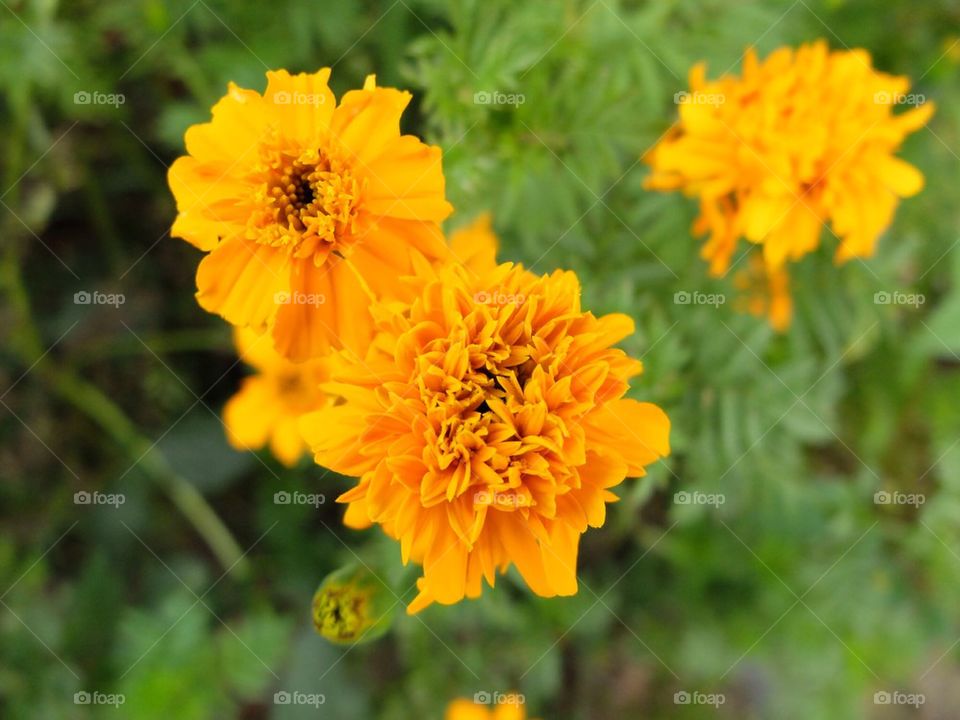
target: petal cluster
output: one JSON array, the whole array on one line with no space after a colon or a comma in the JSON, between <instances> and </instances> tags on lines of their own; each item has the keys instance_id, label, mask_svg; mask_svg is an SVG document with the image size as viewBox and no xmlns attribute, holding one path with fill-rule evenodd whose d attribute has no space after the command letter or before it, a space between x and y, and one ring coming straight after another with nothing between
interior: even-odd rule
<instances>
[{"instance_id":1,"label":"petal cluster","mask_svg":"<svg viewBox=\"0 0 960 720\"><path fill-rule=\"evenodd\" d=\"M679 121L645 158L654 170L645 184L656 190L680 190L699 199L700 213L693 230L710 234L702 253L714 275L725 274L740 238L761 246L765 264L774 272L817 248L823 225L827 224L839 240L835 255L838 262L872 256L879 236L892 220L899 199L920 192L924 178L916 168L895 156L905 137L925 124L935 108L917 95L908 95L909 79L876 72L864 50L831 51L823 40L796 48L780 48L761 62L752 49L746 52L741 76L725 75L715 80L707 80L705 66L699 63L689 72L690 92L678 93ZM894 112L900 104L913 106L904 112Z\"/></svg>"},{"instance_id":2,"label":"petal cluster","mask_svg":"<svg viewBox=\"0 0 960 720\"><path fill-rule=\"evenodd\" d=\"M339 348L362 346L371 329L366 314L358 311L374 297L386 296L398 287L398 278L412 272L415 255L436 262L448 252L438 224L452 211L445 197L440 150L399 132L400 117L412 97L406 92L377 86L371 75L361 90L348 91L338 103L328 85L330 69L293 76L283 70L268 73L264 94L230 85L228 92L213 108L211 122L190 127L185 136L188 154L171 165L168 178L179 211L171 232L207 253L196 272L199 304L235 325L269 331L280 354L301 361Z\"/></svg>"},{"instance_id":3,"label":"petal cluster","mask_svg":"<svg viewBox=\"0 0 960 720\"><path fill-rule=\"evenodd\" d=\"M669 421L657 406L625 398L629 379L642 371L641 363L612 346L634 330L629 317L616 314L598 317L580 308L580 285L574 273L558 271L539 278L518 265L502 264L482 273L455 263L419 280L420 288L411 302L383 304L375 309L377 336L360 361L341 355L325 388L346 400L306 416L300 425L318 463L360 481L339 499L349 504L346 523L357 528L377 523L400 543L402 559L423 565L418 595L407 610L414 613L433 602L448 604L481 594L483 580L494 586L496 576L514 564L531 589L543 597L575 594L577 553L581 533L604 523L606 504L617 499L611 490L626 478L644 475L646 466L669 453Z\"/></svg>"}]
</instances>

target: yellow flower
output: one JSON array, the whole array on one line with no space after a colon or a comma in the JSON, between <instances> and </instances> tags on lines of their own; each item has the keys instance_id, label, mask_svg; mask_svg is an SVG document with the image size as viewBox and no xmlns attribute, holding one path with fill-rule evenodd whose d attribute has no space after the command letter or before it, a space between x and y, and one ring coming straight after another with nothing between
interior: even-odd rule
<instances>
[{"instance_id":1,"label":"yellow flower","mask_svg":"<svg viewBox=\"0 0 960 720\"><path fill-rule=\"evenodd\" d=\"M345 93L338 105L328 85L329 68L316 73L291 75L284 70L267 73L268 83L264 95L230 84L228 92L213 108L211 122L190 127L185 136L188 154L171 165L168 179L177 203L178 215L171 232L208 253L197 269L198 302L208 311L218 313L234 325L270 330L277 350L296 361L324 354L332 347L362 347L372 324L365 311L371 294L378 297L396 291L400 277L411 273L416 256L435 262L448 252L438 225L452 210L445 198L440 150L399 132L399 118L412 97L406 91L377 87L371 75L361 89Z\"/></svg>"},{"instance_id":2,"label":"yellow flower","mask_svg":"<svg viewBox=\"0 0 960 720\"><path fill-rule=\"evenodd\" d=\"M767 316L770 325L779 332L784 332L790 325L793 309L793 304L789 286L789 275L784 268L772 268L766 265L761 256L751 252L748 262L748 267L738 271L734 277L734 285L743 293L738 299L737 308L755 316Z\"/></svg>"},{"instance_id":3,"label":"yellow flower","mask_svg":"<svg viewBox=\"0 0 960 720\"><path fill-rule=\"evenodd\" d=\"M518 700L519 696L508 696L508 700L504 702L498 702L491 707L465 698L458 698L448 705L444 720L526 720L526 715L524 703Z\"/></svg>"},{"instance_id":4,"label":"yellow flower","mask_svg":"<svg viewBox=\"0 0 960 720\"><path fill-rule=\"evenodd\" d=\"M298 418L305 413L319 409L329 402L327 395L319 388L328 377L324 361L318 360L295 364L280 356L273 348L269 338L245 328L236 328L234 335L236 347L241 358L257 370L257 374L245 378L240 389L225 405L223 416L229 442L238 449L249 450L258 449L269 443L271 453L287 466L293 466L307 449L298 429Z\"/></svg>"},{"instance_id":5,"label":"yellow flower","mask_svg":"<svg viewBox=\"0 0 960 720\"><path fill-rule=\"evenodd\" d=\"M905 137L925 124L935 108L917 95L907 95L909 79L874 71L867 51L830 51L823 40L796 49L780 48L761 63L751 49L746 53L742 75L707 80L703 63L691 68L689 93L679 93L679 122L646 157L653 170L646 187L661 190L679 189L700 200L700 213L694 232L711 234L702 252L714 274L724 274L740 237L762 245L765 262L774 269L815 249L825 222L838 237L837 262L872 255L880 233L891 223L898 200L921 191L924 177L916 168L894 156ZM920 104L905 112L894 114L895 104Z\"/></svg>"},{"instance_id":6,"label":"yellow flower","mask_svg":"<svg viewBox=\"0 0 960 720\"><path fill-rule=\"evenodd\" d=\"M540 278L518 266L504 264L478 274L459 265L438 269L411 303L374 308L377 334L362 363L338 362L326 390L343 397L345 402L305 416L300 426L319 464L360 479L357 485L338 499L349 504L345 524L358 529L377 522L390 537L400 540L402 559L423 565L418 594L407 610L413 614L433 602L449 604L481 595L483 579L493 587L496 576L514 563L533 592L545 597L577 593L576 562L580 536L590 526L604 525L606 503L617 499L611 490L626 478L644 475L644 467L668 454L669 420L657 406L625 398L629 378L642 372L642 364L611 346L634 331L631 318L617 314L598 318L580 308L580 285L574 273L560 271Z\"/></svg>"}]
</instances>

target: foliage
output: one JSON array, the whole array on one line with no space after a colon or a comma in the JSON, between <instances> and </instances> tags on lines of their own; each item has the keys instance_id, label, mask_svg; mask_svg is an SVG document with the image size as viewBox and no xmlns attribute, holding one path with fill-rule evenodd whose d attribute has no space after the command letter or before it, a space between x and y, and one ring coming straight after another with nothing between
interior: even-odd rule
<instances>
[{"instance_id":1,"label":"foliage","mask_svg":"<svg viewBox=\"0 0 960 720\"><path fill-rule=\"evenodd\" d=\"M314 706L275 704L277 691L324 694L320 717L437 718L453 696L517 689L537 718L701 717L713 708L674 705L675 691L723 692L719 718L894 717L872 702L875 691L924 692L928 712L953 706L960 658L957 654L960 548L960 257L955 182L960 114L956 8L951 2L723 0L511 2L503 0L228 3L222 0L14 1L0 9L0 115L3 121L0 268L0 517L0 716L12 718L117 716L114 707L75 704L74 692L123 693L125 718L317 717ZM174 213L164 169L182 150L183 128L205 118L228 80L262 90L264 68L312 69L335 64L335 90L356 87L367 72L416 92L407 128L442 146L455 227L490 209L507 258L540 271L572 267L584 282L584 305L599 312L628 311L639 329L625 346L647 366L634 392L665 407L673 422L673 457L641 480L627 482L605 528L587 533L580 557L581 592L569 599L536 599L510 577L478 602L398 617L386 638L351 648L330 646L310 628L310 598L322 578L349 561L372 567L398 605L414 595L396 546L374 531L348 532L332 499L349 483L307 463L288 471L265 455L238 455L225 442L218 413L243 376L223 323L199 310L192 297L196 251L166 235ZM642 155L670 125L691 64L704 58L712 76L734 68L750 43L761 52L823 36L834 47L867 47L879 69L912 77L916 90L939 104L933 123L909 139L903 154L928 177L923 194L903 203L874 260L833 266L833 237L794 269L796 318L785 336L736 311L731 278L710 279L688 229L696 210L691 200L642 191ZM274 504L277 491L325 494L320 506ZM75 304L79 291L124 294L120 307ZM877 491L924 494L919 507L874 503ZM724 293L722 306L677 304L675 292ZM76 505L78 491L124 494L123 505ZM723 494L720 506L676 502L676 492ZM123 94L123 104L77 104L75 93ZM875 293L920 294L919 306L876 303ZM477 103L475 93L498 93L514 104Z\"/></svg>"}]
</instances>

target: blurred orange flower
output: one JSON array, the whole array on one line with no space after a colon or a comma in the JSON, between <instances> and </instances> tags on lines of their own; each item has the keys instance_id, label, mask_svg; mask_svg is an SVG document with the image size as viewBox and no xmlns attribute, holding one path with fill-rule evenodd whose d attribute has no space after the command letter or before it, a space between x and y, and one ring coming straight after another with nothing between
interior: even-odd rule
<instances>
[{"instance_id":1,"label":"blurred orange flower","mask_svg":"<svg viewBox=\"0 0 960 720\"><path fill-rule=\"evenodd\" d=\"M910 80L874 71L867 51L830 51L823 40L794 49L781 47L761 63L751 48L745 55L742 77L724 76L714 81L706 80L704 63L690 70L690 92L681 96L678 126L653 149L647 158L654 171L646 183L653 189L680 189L701 199L701 216L696 229L713 233L703 253L715 271L724 272L738 236L763 245L764 257L775 268L788 259L797 259L817 246L822 223L829 222L841 240L836 259L871 256L879 233L890 223L899 198L914 195L923 187L923 176L916 168L893 156L906 136L924 125L934 110L933 103L922 103L922 97L907 95ZM900 101L920 105L898 115L892 111Z\"/></svg>"},{"instance_id":2,"label":"blurred orange flower","mask_svg":"<svg viewBox=\"0 0 960 720\"><path fill-rule=\"evenodd\" d=\"M188 154L171 165L168 179L177 203L178 215L171 232L208 253L197 270L198 301L206 310L218 313L234 325L270 331L279 353L301 361L344 346L361 348L372 324L365 311L372 296L388 295L398 287L399 278L412 272L415 255L434 262L448 253L438 223L452 211L445 198L440 149L400 133L399 120L412 95L376 85L371 75L361 89L345 93L338 105L328 85L329 68L314 73L291 75L284 70L269 72L264 95L230 84L228 92L213 108L211 122L190 127L184 136Z\"/></svg>"},{"instance_id":3,"label":"blurred orange flower","mask_svg":"<svg viewBox=\"0 0 960 720\"><path fill-rule=\"evenodd\" d=\"M680 190L699 199L700 213L693 232L710 235L702 253L714 275L725 274L740 237L761 246L765 263L773 271L817 248L823 225L827 223L840 241L835 253L837 262L873 255L878 237L891 222L900 198L914 195L923 188L923 176L916 168L895 156L904 139L927 122L935 107L920 95L908 95L909 79L875 71L866 50L830 51L824 40L794 48L780 48L761 63L752 49L746 52L741 76L727 75L708 81L704 63L690 69L690 91L678 93L679 121L645 157L653 170L645 185L656 190ZM915 106L901 114L892 112L897 105Z\"/></svg>"},{"instance_id":4,"label":"blurred orange flower","mask_svg":"<svg viewBox=\"0 0 960 720\"><path fill-rule=\"evenodd\" d=\"M760 255L752 253L747 261L749 267L737 271L734 277L734 285L741 293L736 306L740 310L759 317L766 316L771 326L779 332L785 331L790 325L793 309L793 303L789 287L789 275L784 268L771 268L767 266Z\"/></svg>"},{"instance_id":5,"label":"blurred orange flower","mask_svg":"<svg viewBox=\"0 0 960 720\"><path fill-rule=\"evenodd\" d=\"M523 697L510 695L506 702L499 702L491 706L486 705L464 698L459 698L450 703L445 714L444 720L526 720L525 704L517 699Z\"/></svg>"},{"instance_id":6,"label":"blurred orange flower","mask_svg":"<svg viewBox=\"0 0 960 720\"><path fill-rule=\"evenodd\" d=\"M307 449L298 429L298 418L305 413L318 409L329 403L329 398L320 388L320 384L329 378L324 361L318 360L295 364L279 355L273 348L269 338L246 328L236 328L234 334L236 347L241 358L258 372L244 379L240 389L227 403L224 409L224 422L229 442L237 449L254 450L268 445L275 457L288 467L294 465Z\"/></svg>"}]
</instances>

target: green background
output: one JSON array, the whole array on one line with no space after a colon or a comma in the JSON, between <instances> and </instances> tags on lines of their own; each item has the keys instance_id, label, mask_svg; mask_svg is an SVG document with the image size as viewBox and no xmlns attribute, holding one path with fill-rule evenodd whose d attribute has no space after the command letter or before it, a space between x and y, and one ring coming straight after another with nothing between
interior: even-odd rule
<instances>
[{"instance_id":1,"label":"green background","mask_svg":"<svg viewBox=\"0 0 960 720\"><path fill-rule=\"evenodd\" d=\"M746 2L674 0L303 2L236 3L223 0L3 0L0 15L0 714L4 718L438 718L455 695L517 690L534 716L544 718L919 718L914 708L875 704L876 692L924 693L923 717L952 717L960 697L960 256L957 215L959 7L948 0ZM205 120L229 80L262 91L267 68L311 71L330 64L338 95L375 71L380 82L414 91L404 128L442 146L454 227L489 209L502 242L502 259L523 261L538 272L572 267L583 280L585 307L632 314L638 331L624 346L647 365L632 394L664 406L673 421L673 456L643 479L626 482L604 528L587 533L582 544L579 595L550 601L534 597L512 573L480 600L398 617L386 637L354 647L331 646L311 630L309 600L323 576L358 557L380 577L398 609L415 594L396 545L376 531L348 532L332 499L351 483L307 463L287 471L266 455L237 454L226 443L218 413L242 379L224 322L201 311L192 297L199 252L167 234L175 211L164 177L188 125ZM748 44L761 52L821 37L834 48L866 47L881 71L908 75L939 108L930 125L908 139L902 154L927 175L925 192L903 203L872 260L833 266L834 237L824 231L822 248L793 268L797 317L783 337L733 308L674 304L676 291L732 293L731 279L709 279L689 229L697 203L681 196L643 192L641 154L671 125L690 65L704 58L711 76L737 68ZM325 493L322 507L276 505L278 490ZM121 507L76 505L73 494L82 490L124 494ZM321 708L274 704L275 691L325 694ZM121 708L74 704L77 691L124 694ZM920 507L876 504L879 490L924 494ZM74 292L123 293L122 306L77 305ZM474 92L522 93L522 106L474 104ZM722 707L674 704L682 691L724 694ZM876 304L876 292L922 293L920 307ZM724 494L720 507L675 503L681 491ZM123 93L123 105L77 104L77 92Z\"/></svg>"}]
</instances>

